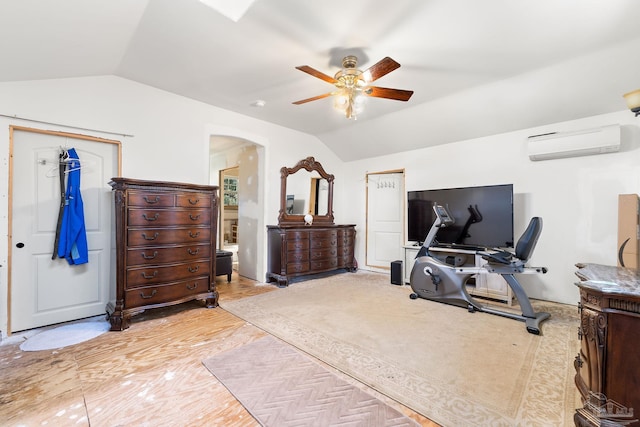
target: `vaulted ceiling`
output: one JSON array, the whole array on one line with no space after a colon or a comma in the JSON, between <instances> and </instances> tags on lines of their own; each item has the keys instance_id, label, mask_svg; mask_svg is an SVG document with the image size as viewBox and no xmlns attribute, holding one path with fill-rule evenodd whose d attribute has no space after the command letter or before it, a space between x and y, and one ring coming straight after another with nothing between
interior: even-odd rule
<instances>
[{"instance_id":1,"label":"vaulted ceiling","mask_svg":"<svg viewBox=\"0 0 640 427\"><path fill-rule=\"evenodd\" d=\"M245 3L248 9L236 22L198 0L0 0L0 58L0 82L114 75L316 136L344 160L353 160L574 119L626 109L621 94L640 88L640 3L636 0L323 0L208 0L219 5ZM414 96L407 102L370 98L357 120L349 120L334 110L331 97L296 106L291 102L329 92L333 86L294 68L305 64L332 77L339 69L342 57L355 53L363 70L388 55L402 66L376 81L377 86L414 90Z\"/></svg>"}]
</instances>

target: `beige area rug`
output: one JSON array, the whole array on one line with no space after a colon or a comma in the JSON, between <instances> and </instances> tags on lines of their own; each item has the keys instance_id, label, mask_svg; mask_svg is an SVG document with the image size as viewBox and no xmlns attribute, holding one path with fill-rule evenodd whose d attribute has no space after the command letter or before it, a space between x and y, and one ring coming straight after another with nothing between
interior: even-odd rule
<instances>
[{"instance_id":1,"label":"beige area rug","mask_svg":"<svg viewBox=\"0 0 640 427\"><path fill-rule=\"evenodd\" d=\"M417 427L418 424L374 397L339 378L293 347L271 336L267 336L253 342L217 355L203 361L208 370L220 380L243 405L262 425L276 427L289 426L359 426Z\"/></svg>"},{"instance_id":2,"label":"beige area rug","mask_svg":"<svg viewBox=\"0 0 640 427\"><path fill-rule=\"evenodd\" d=\"M579 322L576 307L534 300L535 310L551 312L551 318L542 324L542 336L527 333L523 322L484 313L470 313L461 308L422 299L410 300L410 287L391 285L387 275L360 271L297 283L268 293L229 302L220 301L221 307L308 353L444 426L573 426L573 412L580 406L579 395L573 383L574 374L573 361L578 351L577 329Z\"/></svg>"}]
</instances>

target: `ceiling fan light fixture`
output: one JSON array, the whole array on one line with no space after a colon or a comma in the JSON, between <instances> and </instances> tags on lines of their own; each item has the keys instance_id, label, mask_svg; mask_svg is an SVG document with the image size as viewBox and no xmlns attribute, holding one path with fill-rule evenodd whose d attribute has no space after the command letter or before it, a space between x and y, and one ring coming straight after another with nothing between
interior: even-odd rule
<instances>
[{"instance_id":1,"label":"ceiling fan light fixture","mask_svg":"<svg viewBox=\"0 0 640 427\"><path fill-rule=\"evenodd\" d=\"M349 98L348 94L344 93L338 93L334 98L334 108L339 111L342 112L345 110L349 102Z\"/></svg>"},{"instance_id":2,"label":"ceiling fan light fixture","mask_svg":"<svg viewBox=\"0 0 640 427\"><path fill-rule=\"evenodd\" d=\"M293 102L293 104L298 105L332 96L334 96L334 109L344 113L347 119L356 119L358 114L364 109L364 97L374 97L390 99L407 102L411 97L414 91L387 88L375 86L370 86L370 83L399 68L400 64L389 57L384 58L363 72L357 68L357 58L352 55L345 57L342 62L343 68L332 77L306 65L299 66L294 68L334 85L337 90L317 96Z\"/></svg>"},{"instance_id":3,"label":"ceiling fan light fixture","mask_svg":"<svg viewBox=\"0 0 640 427\"><path fill-rule=\"evenodd\" d=\"M363 112L365 101L364 96L360 95L359 91L344 88L335 95L334 100L334 109L342 114L344 114L347 119L357 119L357 115Z\"/></svg>"},{"instance_id":4,"label":"ceiling fan light fixture","mask_svg":"<svg viewBox=\"0 0 640 427\"><path fill-rule=\"evenodd\" d=\"M623 95L626 101L628 108L634 113L636 117L640 114L640 89L633 91Z\"/></svg>"}]
</instances>

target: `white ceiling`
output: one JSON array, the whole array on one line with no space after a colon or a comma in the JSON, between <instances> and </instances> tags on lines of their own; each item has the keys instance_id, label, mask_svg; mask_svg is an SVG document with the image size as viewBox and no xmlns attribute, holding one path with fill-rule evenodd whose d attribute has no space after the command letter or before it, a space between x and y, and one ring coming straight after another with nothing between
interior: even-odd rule
<instances>
[{"instance_id":1,"label":"white ceiling","mask_svg":"<svg viewBox=\"0 0 640 427\"><path fill-rule=\"evenodd\" d=\"M317 136L343 160L354 160L621 110L626 107L620 95L640 87L640 1L634 0L275 0L256 0L236 23L197 0L0 0L0 59L0 81L6 81L114 75ZM378 86L414 90L414 95L408 103L371 97L357 121L348 120L333 110L330 97L298 106L291 102L329 92L333 86L293 68L305 64L331 76L337 71L344 55L355 53L363 70L388 55L403 66L375 82ZM260 109L251 103L263 99L267 104Z\"/></svg>"}]
</instances>

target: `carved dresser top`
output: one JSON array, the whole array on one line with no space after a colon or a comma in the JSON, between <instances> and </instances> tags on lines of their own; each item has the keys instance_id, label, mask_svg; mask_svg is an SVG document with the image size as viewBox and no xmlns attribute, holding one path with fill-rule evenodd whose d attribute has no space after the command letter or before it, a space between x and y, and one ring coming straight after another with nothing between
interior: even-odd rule
<instances>
[{"instance_id":1,"label":"carved dresser top","mask_svg":"<svg viewBox=\"0 0 640 427\"><path fill-rule=\"evenodd\" d=\"M578 269L575 274L580 278L581 282L576 284L580 287L589 289L603 294L622 295L640 299L640 270L634 269L596 264L579 263L575 265Z\"/></svg>"}]
</instances>

